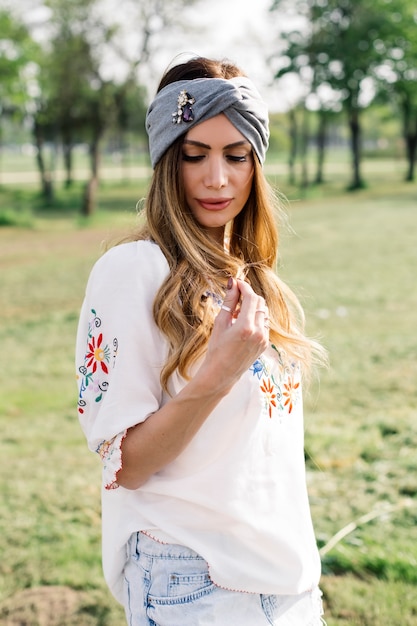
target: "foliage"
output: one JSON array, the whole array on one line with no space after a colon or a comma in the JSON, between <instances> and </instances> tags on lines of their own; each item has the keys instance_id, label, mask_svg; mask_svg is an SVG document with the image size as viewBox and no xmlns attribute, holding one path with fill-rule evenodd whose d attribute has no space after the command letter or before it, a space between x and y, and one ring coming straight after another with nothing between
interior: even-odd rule
<instances>
[{"instance_id":1,"label":"foliage","mask_svg":"<svg viewBox=\"0 0 417 626\"><path fill-rule=\"evenodd\" d=\"M138 72L149 60L155 35L180 24L181 20L180 8L193 4L194 0L171 0L167 2L134 2L123 0L126 13L119 11L119 2L112 2L111 21L100 0L43 0L49 9L49 17L43 28L48 34L34 60L36 89L30 100L30 114L33 120L33 130L43 194L51 204L54 192L53 173L58 146L62 146L67 174L67 186L72 185L72 153L74 145L81 142L89 144L91 176L84 193L83 210L87 215L94 210L99 177L99 164L103 140L106 135L116 137L120 146L126 144L128 133L134 133L144 140L144 127L146 89L140 85ZM16 90L16 82L29 67L29 56L21 53L28 29L13 21L9 12L2 11L0 24L6 33L11 32L4 40L0 68L7 78L0 87L0 107L13 93L24 94L22 89ZM109 69L106 60L122 68L121 77ZM51 160L47 161L45 150L52 145ZM121 21L118 17L131 14L131 21ZM135 46L125 44L132 37L133 32Z\"/></svg>"},{"instance_id":2,"label":"foliage","mask_svg":"<svg viewBox=\"0 0 417 626\"><path fill-rule=\"evenodd\" d=\"M392 92L397 94L397 100L401 103L410 164L409 179L413 178L412 164L415 160L417 145L411 138L417 131L417 118L415 110L417 60L415 31L416 17L411 0L315 0L290 3L286 0L273 0L270 11L287 11L290 5L304 18L303 26L281 33L281 42L284 46L284 53L279 55L278 66L275 76L277 80L289 73L297 74L303 82L305 89L303 96L306 106L313 106L322 118L324 126L326 112L341 107L345 110L351 134L352 164L352 189L361 188L364 183L361 171L361 111L374 97L376 79Z\"/></svg>"},{"instance_id":3,"label":"foliage","mask_svg":"<svg viewBox=\"0 0 417 626\"><path fill-rule=\"evenodd\" d=\"M408 169L406 180L411 181L415 178L415 165L417 157L417 40L415 36L417 25L417 14L414 3L409 0L391 0L392 12L391 29L384 41L379 41L378 45L384 53L384 61L376 70L376 77L380 81L381 87L388 95L401 116L408 163Z\"/></svg>"},{"instance_id":4,"label":"foliage","mask_svg":"<svg viewBox=\"0 0 417 626\"><path fill-rule=\"evenodd\" d=\"M23 114L25 105L29 98L28 89L30 78L30 65L37 46L32 39L26 26L16 17L3 9L0 9L0 116L17 114Z\"/></svg>"},{"instance_id":5,"label":"foliage","mask_svg":"<svg viewBox=\"0 0 417 626\"><path fill-rule=\"evenodd\" d=\"M124 75L131 78L140 77L141 84L145 84L154 71L154 59L162 42L174 32L178 37L187 30L186 9L198 1L196 0L123 0L123 11L119 10L121 0L107 0L109 24L114 28L111 44L107 52L111 51L117 56ZM132 28L135 32L132 38ZM130 45L125 45L127 40Z\"/></svg>"},{"instance_id":6,"label":"foliage","mask_svg":"<svg viewBox=\"0 0 417 626\"><path fill-rule=\"evenodd\" d=\"M52 11L51 18L52 35L49 48L44 51L40 76L41 92L37 102L37 112L34 123L34 131L42 174L45 174L42 155L44 136L50 131L52 140L62 139L67 169L67 186L72 183L72 148L76 141L84 140L89 143L92 157L91 170L92 179L86 187L89 192L95 188L97 176L99 143L106 128L112 125L115 115L115 106L111 87L100 75L97 54L92 45L92 38L97 46L109 37L108 29L91 15L96 0L73 0L69 2L58 0L49 0L48 4ZM49 191L50 185L43 185ZM93 201L89 196L87 202Z\"/></svg>"}]
</instances>

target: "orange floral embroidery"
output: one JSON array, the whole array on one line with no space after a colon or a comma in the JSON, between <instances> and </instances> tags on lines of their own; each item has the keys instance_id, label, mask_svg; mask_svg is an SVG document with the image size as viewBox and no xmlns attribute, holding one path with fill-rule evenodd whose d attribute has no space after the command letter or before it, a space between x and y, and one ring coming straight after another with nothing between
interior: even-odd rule
<instances>
[{"instance_id":1,"label":"orange floral embroidery","mask_svg":"<svg viewBox=\"0 0 417 626\"><path fill-rule=\"evenodd\" d=\"M300 387L300 382L294 383L294 378L289 378L287 383L284 383L284 388L283 395L286 399L283 405L288 408L288 412L291 413L295 402L296 390Z\"/></svg>"},{"instance_id":2,"label":"orange floral embroidery","mask_svg":"<svg viewBox=\"0 0 417 626\"><path fill-rule=\"evenodd\" d=\"M251 373L260 380L259 388L261 393L265 411L267 410L270 419L275 413L281 419L285 413L289 415L296 406L301 397L301 384L298 377L299 369L296 363L285 363L282 358L276 347L271 346L278 354L278 367L274 368L274 363L270 363L261 356L253 364L250 369Z\"/></svg>"},{"instance_id":3,"label":"orange floral embroidery","mask_svg":"<svg viewBox=\"0 0 417 626\"><path fill-rule=\"evenodd\" d=\"M267 380L263 380L260 386L261 391L265 394L265 398L268 405L268 409L269 417L272 418L272 407L276 407L276 393L274 393L274 387L271 382L269 378Z\"/></svg>"}]
</instances>

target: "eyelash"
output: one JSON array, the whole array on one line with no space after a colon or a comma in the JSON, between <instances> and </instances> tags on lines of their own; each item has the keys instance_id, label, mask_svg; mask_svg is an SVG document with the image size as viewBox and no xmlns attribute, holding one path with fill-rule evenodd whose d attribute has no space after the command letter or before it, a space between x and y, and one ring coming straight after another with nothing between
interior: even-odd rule
<instances>
[{"instance_id":1,"label":"eyelash","mask_svg":"<svg viewBox=\"0 0 417 626\"><path fill-rule=\"evenodd\" d=\"M195 163L202 161L205 157L205 155L201 155L193 156L182 153L184 154L182 156L184 161L188 162ZM225 158L234 163L237 163L246 162L248 158L246 155L242 156L227 155Z\"/></svg>"},{"instance_id":2,"label":"eyelash","mask_svg":"<svg viewBox=\"0 0 417 626\"><path fill-rule=\"evenodd\" d=\"M233 162L245 162L247 161L247 157L246 155L242 156L239 156L229 155L227 158Z\"/></svg>"},{"instance_id":3,"label":"eyelash","mask_svg":"<svg viewBox=\"0 0 417 626\"><path fill-rule=\"evenodd\" d=\"M183 153L182 157L184 161L189 162L197 162L201 161L204 157L205 156L191 156Z\"/></svg>"}]
</instances>

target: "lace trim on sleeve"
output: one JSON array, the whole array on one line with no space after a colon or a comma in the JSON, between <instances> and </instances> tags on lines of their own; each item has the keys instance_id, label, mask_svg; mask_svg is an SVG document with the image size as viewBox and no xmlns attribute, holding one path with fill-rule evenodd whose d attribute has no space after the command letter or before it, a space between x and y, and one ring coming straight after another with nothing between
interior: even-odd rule
<instances>
[{"instance_id":1,"label":"lace trim on sleeve","mask_svg":"<svg viewBox=\"0 0 417 626\"><path fill-rule=\"evenodd\" d=\"M105 488L106 490L117 489L119 486L116 479L118 473L122 467L122 460L121 445L127 433L127 428L126 430L118 434L109 441L104 441L100 443L96 450L102 460L103 466L103 477Z\"/></svg>"}]
</instances>

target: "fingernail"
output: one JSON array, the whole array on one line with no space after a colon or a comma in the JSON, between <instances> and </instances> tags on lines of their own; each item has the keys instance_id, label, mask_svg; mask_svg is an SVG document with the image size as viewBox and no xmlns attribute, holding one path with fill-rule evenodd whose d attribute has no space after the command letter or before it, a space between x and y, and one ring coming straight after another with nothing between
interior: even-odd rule
<instances>
[{"instance_id":1,"label":"fingernail","mask_svg":"<svg viewBox=\"0 0 417 626\"><path fill-rule=\"evenodd\" d=\"M231 277L229 277L227 284L227 290L230 290L233 286L233 278Z\"/></svg>"}]
</instances>

